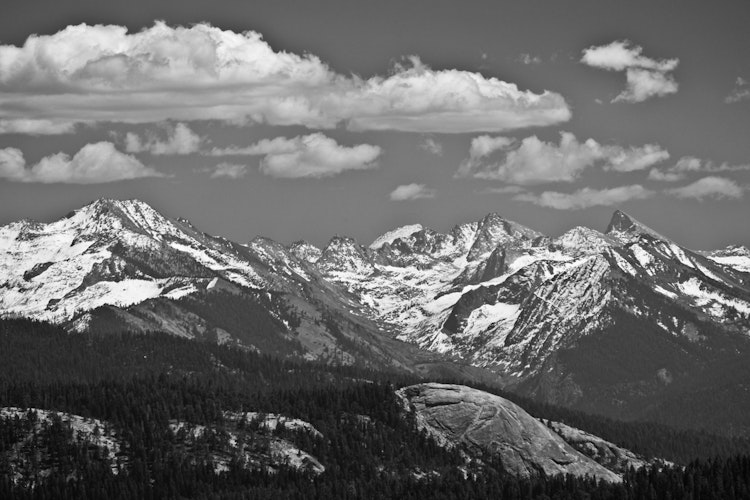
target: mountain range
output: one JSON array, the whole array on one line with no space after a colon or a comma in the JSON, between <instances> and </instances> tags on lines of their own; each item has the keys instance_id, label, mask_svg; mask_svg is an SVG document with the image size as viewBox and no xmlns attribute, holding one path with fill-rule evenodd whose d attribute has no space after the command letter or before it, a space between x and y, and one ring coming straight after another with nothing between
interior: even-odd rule
<instances>
[{"instance_id":1,"label":"mountain range","mask_svg":"<svg viewBox=\"0 0 750 500\"><path fill-rule=\"evenodd\" d=\"M553 238L493 213L443 234L417 224L396 228L365 246L348 237L336 236L322 249L302 240L288 246L260 236L242 244L201 232L187 220L167 218L142 201L100 199L50 224L24 220L0 227L0 316L22 317L55 323L72 332L162 331L178 336L236 346L263 353L338 364L380 368L493 383L541 401L624 419L647 419L738 434L750 432L747 355L750 350L750 250L739 245L708 252L687 249L622 212L616 211L604 233L580 226Z\"/></svg>"}]
</instances>

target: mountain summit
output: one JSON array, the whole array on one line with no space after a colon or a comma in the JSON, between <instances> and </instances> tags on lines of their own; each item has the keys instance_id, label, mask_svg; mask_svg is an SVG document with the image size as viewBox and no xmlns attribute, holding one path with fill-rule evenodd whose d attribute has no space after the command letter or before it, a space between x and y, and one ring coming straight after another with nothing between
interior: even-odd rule
<instances>
[{"instance_id":1,"label":"mountain summit","mask_svg":"<svg viewBox=\"0 0 750 500\"><path fill-rule=\"evenodd\" d=\"M619 239L629 241L635 237L636 238L640 235L645 234L658 239L669 241L668 239L639 221L627 214L619 210L615 210L606 230L606 234Z\"/></svg>"}]
</instances>

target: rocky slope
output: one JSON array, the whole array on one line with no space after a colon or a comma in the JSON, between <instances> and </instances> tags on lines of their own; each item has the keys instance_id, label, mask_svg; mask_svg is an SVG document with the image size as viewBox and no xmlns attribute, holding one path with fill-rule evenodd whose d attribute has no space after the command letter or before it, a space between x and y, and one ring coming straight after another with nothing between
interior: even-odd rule
<instances>
[{"instance_id":1,"label":"rocky slope","mask_svg":"<svg viewBox=\"0 0 750 500\"><path fill-rule=\"evenodd\" d=\"M569 474L577 476L591 476L601 480L616 482L622 480L619 476L569 445L561 436L530 415L526 411L504 398L464 386L430 383L401 388L398 392L409 412L413 412L419 427L425 430L444 446L459 446L472 457L479 458L486 454L499 456L505 469L518 476Z\"/></svg>"}]
</instances>

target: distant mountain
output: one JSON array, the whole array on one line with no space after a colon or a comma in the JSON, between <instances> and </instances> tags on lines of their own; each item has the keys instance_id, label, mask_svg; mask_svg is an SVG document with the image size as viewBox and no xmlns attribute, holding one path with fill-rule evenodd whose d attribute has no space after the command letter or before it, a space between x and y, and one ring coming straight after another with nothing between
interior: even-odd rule
<instances>
[{"instance_id":1,"label":"distant mountain","mask_svg":"<svg viewBox=\"0 0 750 500\"><path fill-rule=\"evenodd\" d=\"M739 433L750 429L744 399L736 397L750 374L744 364L750 345L750 252L744 246L698 253L683 247L618 210L604 233L579 226L554 239L494 214L453 228L446 235L415 224L390 231L367 247L346 236L335 236L323 250L303 241L287 246L259 236L245 245L201 233L186 220L166 218L141 201L99 200L53 223L15 222L0 229L0 314L52 321L72 331L161 330L180 336L232 343L264 352L341 363L455 374L492 381L545 401L627 418L654 418L691 426L699 419L719 427L731 423ZM710 402L730 406L732 411L712 412ZM685 404L699 407L685 416Z\"/></svg>"}]
</instances>

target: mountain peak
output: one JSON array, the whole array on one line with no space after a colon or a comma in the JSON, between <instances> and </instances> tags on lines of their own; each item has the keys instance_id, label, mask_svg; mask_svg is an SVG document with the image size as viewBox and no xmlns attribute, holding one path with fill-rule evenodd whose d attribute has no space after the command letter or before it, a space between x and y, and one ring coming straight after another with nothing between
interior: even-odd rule
<instances>
[{"instance_id":1,"label":"mountain peak","mask_svg":"<svg viewBox=\"0 0 750 500\"><path fill-rule=\"evenodd\" d=\"M292 243L289 247L289 251L299 259L311 263L315 263L322 256L322 250L310 243L304 240L299 240Z\"/></svg>"},{"instance_id":2,"label":"mountain peak","mask_svg":"<svg viewBox=\"0 0 750 500\"><path fill-rule=\"evenodd\" d=\"M385 233L376 239L369 247L370 249L377 250L387 243L392 243L398 239L410 237L414 233L422 230L423 226L420 224L412 224L410 225L405 225Z\"/></svg>"},{"instance_id":3,"label":"mountain peak","mask_svg":"<svg viewBox=\"0 0 750 500\"><path fill-rule=\"evenodd\" d=\"M148 204L138 199L127 199L99 198L89 203L80 209L86 211L99 211L108 209L127 210L137 209L141 210L146 209L155 210Z\"/></svg>"},{"instance_id":4,"label":"mountain peak","mask_svg":"<svg viewBox=\"0 0 750 500\"><path fill-rule=\"evenodd\" d=\"M616 210L613 215L607 227L605 234L614 237L622 242L628 242L636 238L640 235L646 234L657 239L669 241L670 240L621 210Z\"/></svg>"},{"instance_id":5,"label":"mountain peak","mask_svg":"<svg viewBox=\"0 0 750 500\"><path fill-rule=\"evenodd\" d=\"M145 235L156 240L161 240L168 235L174 235L180 232L175 225L180 223L171 220L161 214L147 203L137 199L118 200L118 199L101 198L94 201L70 214L54 224L62 224L68 227L74 227L83 234L87 234L91 237L108 236L122 236L123 229L133 233Z\"/></svg>"},{"instance_id":6,"label":"mountain peak","mask_svg":"<svg viewBox=\"0 0 750 500\"><path fill-rule=\"evenodd\" d=\"M319 258L316 263L319 269L325 272L353 272L359 274L369 274L373 272L374 268L371 261L364 248L359 245L353 238L336 235L331 239Z\"/></svg>"},{"instance_id":7,"label":"mountain peak","mask_svg":"<svg viewBox=\"0 0 750 500\"><path fill-rule=\"evenodd\" d=\"M520 240L530 240L543 235L518 223L506 219L495 213L491 213L482 218L478 223L476 237L466 259L471 261L489 253L498 245Z\"/></svg>"}]
</instances>

